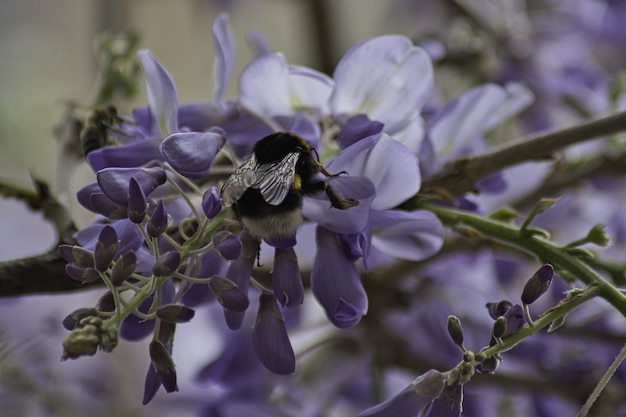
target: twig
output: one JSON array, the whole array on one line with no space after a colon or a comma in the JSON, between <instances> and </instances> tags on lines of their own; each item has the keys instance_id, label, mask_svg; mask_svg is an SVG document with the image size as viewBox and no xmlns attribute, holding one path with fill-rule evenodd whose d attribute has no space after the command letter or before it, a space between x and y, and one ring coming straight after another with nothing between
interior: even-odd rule
<instances>
[{"instance_id":1,"label":"twig","mask_svg":"<svg viewBox=\"0 0 626 417\"><path fill-rule=\"evenodd\" d=\"M550 159L555 151L571 145L602 136L612 134L626 130L626 112L621 112L565 129L539 134L512 144L508 144L482 155L460 159L447 165L439 172L423 183L422 189L426 191L432 190L443 189L454 195L459 195L476 190L477 181L491 174L526 161Z\"/></svg>"}]
</instances>

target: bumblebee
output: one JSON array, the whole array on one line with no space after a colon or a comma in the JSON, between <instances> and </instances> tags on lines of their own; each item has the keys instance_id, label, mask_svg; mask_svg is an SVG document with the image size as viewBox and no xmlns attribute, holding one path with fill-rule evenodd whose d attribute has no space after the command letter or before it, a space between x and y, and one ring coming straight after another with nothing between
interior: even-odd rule
<instances>
[{"instance_id":1,"label":"bumblebee","mask_svg":"<svg viewBox=\"0 0 626 417\"><path fill-rule=\"evenodd\" d=\"M80 141L82 154L86 157L91 152L100 148L113 143L109 136L109 131L115 131L115 126L125 122L119 115L116 108L111 105L104 107L95 109L88 114L80 134Z\"/></svg>"},{"instance_id":2,"label":"bumblebee","mask_svg":"<svg viewBox=\"0 0 626 417\"><path fill-rule=\"evenodd\" d=\"M221 195L223 205L227 207L231 206L251 236L259 240L293 236L302 222L302 205L304 196L325 192L334 208L345 210L357 205L359 201L341 198L320 176L333 177L343 173L331 174L321 165L314 155L314 151L304 139L292 133L286 132L277 132L261 139L255 145L251 157L238 167L222 186Z\"/></svg>"}]
</instances>

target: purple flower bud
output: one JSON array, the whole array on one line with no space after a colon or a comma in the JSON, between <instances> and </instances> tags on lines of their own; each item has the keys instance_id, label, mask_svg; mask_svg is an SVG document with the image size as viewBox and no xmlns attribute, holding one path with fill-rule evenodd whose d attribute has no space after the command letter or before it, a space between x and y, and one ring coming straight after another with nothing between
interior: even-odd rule
<instances>
[{"instance_id":1,"label":"purple flower bud","mask_svg":"<svg viewBox=\"0 0 626 417\"><path fill-rule=\"evenodd\" d=\"M119 246L118 238L116 230L111 225L105 225L102 229L98 237L94 251L94 265L96 270L102 272L106 271L117 253Z\"/></svg>"},{"instance_id":2,"label":"purple flower bud","mask_svg":"<svg viewBox=\"0 0 626 417\"><path fill-rule=\"evenodd\" d=\"M526 322L521 305L515 303L509 310L508 309L504 315L506 319L506 329L502 337L504 338L517 332L522 329L522 328Z\"/></svg>"},{"instance_id":3,"label":"purple flower bud","mask_svg":"<svg viewBox=\"0 0 626 417\"><path fill-rule=\"evenodd\" d=\"M545 264L539 268L531 278L527 282L522 292L521 299L522 303L527 305L531 304L546 292L552 280L554 273L553 267L549 264Z\"/></svg>"},{"instance_id":4,"label":"purple flower bud","mask_svg":"<svg viewBox=\"0 0 626 417\"><path fill-rule=\"evenodd\" d=\"M231 262L225 276L238 286L243 293L247 294L251 276L255 263L258 251L258 243L247 233L243 232L240 236L242 247L242 253L239 258ZM244 317L244 313L226 309L224 313L227 326L232 330L240 329Z\"/></svg>"},{"instance_id":5,"label":"purple flower bud","mask_svg":"<svg viewBox=\"0 0 626 417\"><path fill-rule=\"evenodd\" d=\"M218 301L225 309L236 312L245 312L249 305L249 300L246 292L245 292L233 282L226 278L216 275L210 279L209 286L215 295Z\"/></svg>"},{"instance_id":6,"label":"purple flower bud","mask_svg":"<svg viewBox=\"0 0 626 417\"><path fill-rule=\"evenodd\" d=\"M160 307L156 310L156 314L158 318L164 321L172 323L182 323L189 322L193 318L195 314L194 310L188 307L178 304L168 304Z\"/></svg>"},{"instance_id":7,"label":"purple flower bud","mask_svg":"<svg viewBox=\"0 0 626 417\"><path fill-rule=\"evenodd\" d=\"M158 237L166 231L168 224L168 217L163 201L159 200L154 210L151 214L146 229L148 235L154 238Z\"/></svg>"},{"instance_id":8,"label":"purple flower bud","mask_svg":"<svg viewBox=\"0 0 626 417\"><path fill-rule=\"evenodd\" d=\"M86 268L80 267L73 263L70 263L65 266L65 271L68 276L73 279L80 282L85 283L89 283L98 280L100 277L98 273L95 269L90 267Z\"/></svg>"},{"instance_id":9,"label":"purple flower bud","mask_svg":"<svg viewBox=\"0 0 626 417\"><path fill-rule=\"evenodd\" d=\"M93 267L94 265L94 254L90 251L79 246L75 246L69 245L64 244L59 246L59 252L64 259L69 263L74 263L76 266L84 268Z\"/></svg>"},{"instance_id":10,"label":"purple flower bud","mask_svg":"<svg viewBox=\"0 0 626 417\"><path fill-rule=\"evenodd\" d=\"M118 286L122 284L125 280L129 278L134 271L136 266L136 256L134 252L131 251L126 253L117 260L111 271L110 281L114 286Z\"/></svg>"},{"instance_id":11,"label":"purple flower bud","mask_svg":"<svg viewBox=\"0 0 626 417\"><path fill-rule=\"evenodd\" d=\"M293 374L295 370L295 355L289 339L283 318L275 298L270 293L262 293L260 296L259 308L255 325L253 329L253 344L258 357L261 363L269 370L274 373L284 375Z\"/></svg>"},{"instance_id":12,"label":"purple flower bud","mask_svg":"<svg viewBox=\"0 0 626 417\"><path fill-rule=\"evenodd\" d=\"M272 288L274 295L282 306L293 307L302 304L304 296L304 289L297 260L296 254L293 248L282 249L276 247L272 275Z\"/></svg>"},{"instance_id":13,"label":"purple flower bud","mask_svg":"<svg viewBox=\"0 0 626 417\"><path fill-rule=\"evenodd\" d=\"M128 210L127 208L128 218L134 223L142 223L145 217L147 206L147 201L146 196L135 178L131 177L129 181L128 194Z\"/></svg>"},{"instance_id":14,"label":"purple flower bud","mask_svg":"<svg viewBox=\"0 0 626 417\"><path fill-rule=\"evenodd\" d=\"M124 206L128 205L130 179L134 177L146 197L159 186L163 184L167 180L167 176L165 172L162 168L105 168L97 172L97 180L100 187L103 192L110 200L119 205Z\"/></svg>"},{"instance_id":15,"label":"purple flower bud","mask_svg":"<svg viewBox=\"0 0 626 417\"><path fill-rule=\"evenodd\" d=\"M92 316L97 318L97 310L94 308L79 308L71 313L63 319L62 324L65 329L70 331L74 329L79 323L83 318Z\"/></svg>"},{"instance_id":16,"label":"purple flower bud","mask_svg":"<svg viewBox=\"0 0 626 417\"><path fill-rule=\"evenodd\" d=\"M204 193L202 201L202 208L207 218L212 219L220 212L222 207L222 203L221 198L219 194L219 190L214 186L212 186Z\"/></svg>"},{"instance_id":17,"label":"purple flower bud","mask_svg":"<svg viewBox=\"0 0 626 417\"><path fill-rule=\"evenodd\" d=\"M402 391L384 402L366 410L358 414L357 417L414 417L419 415L422 410L427 408L442 392L445 386L446 381L444 376L439 372L435 370L429 370L416 379Z\"/></svg>"},{"instance_id":18,"label":"purple flower bud","mask_svg":"<svg viewBox=\"0 0 626 417\"><path fill-rule=\"evenodd\" d=\"M177 172L186 177L193 179L198 179L207 174L212 164L215 157L226 141L226 134L221 128L213 128L204 132L180 132L174 133L167 137L160 145L160 151L164 158Z\"/></svg>"},{"instance_id":19,"label":"purple flower bud","mask_svg":"<svg viewBox=\"0 0 626 417\"><path fill-rule=\"evenodd\" d=\"M318 226L316 236L318 250L311 273L311 288L316 298L324 308L329 319L337 328L349 328L355 326L366 313L368 304L367 296L362 285L358 271L354 263L345 255L337 234L322 227Z\"/></svg>"},{"instance_id":20,"label":"purple flower bud","mask_svg":"<svg viewBox=\"0 0 626 417\"><path fill-rule=\"evenodd\" d=\"M176 376L175 365L173 360L170 354L164 345L159 341L155 340L150 343L149 350L151 361L162 384L168 393L178 391Z\"/></svg>"},{"instance_id":21,"label":"purple flower bud","mask_svg":"<svg viewBox=\"0 0 626 417\"><path fill-rule=\"evenodd\" d=\"M491 302L486 304L486 308L487 308L490 316L495 320L499 317L505 314L513 305L509 300L503 300L498 302Z\"/></svg>"},{"instance_id":22,"label":"purple flower bud","mask_svg":"<svg viewBox=\"0 0 626 417\"><path fill-rule=\"evenodd\" d=\"M238 236L226 231L219 231L213 235L212 242L215 248L217 249L224 259L229 260L233 260L238 259L240 255L242 250L242 244Z\"/></svg>"},{"instance_id":23,"label":"purple flower bud","mask_svg":"<svg viewBox=\"0 0 626 417\"><path fill-rule=\"evenodd\" d=\"M499 365L500 361L495 356L491 356L482 361L481 363L476 366L476 371L483 374L494 374L497 369Z\"/></svg>"},{"instance_id":24,"label":"purple flower bud","mask_svg":"<svg viewBox=\"0 0 626 417\"><path fill-rule=\"evenodd\" d=\"M114 299L113 295L109 290L101 296L96 304L97 311L108 312L114 312L116 308Z\"/></svg>"},{"instance_id":25,"label":"purple flower bud","mask_svg":"<svg viewBox=\"0 0 626 417\"><path fill-rule=\"evenodd\" d=\"M155 276L171 276L178 268L180 266L181 258L180 252L173 250L175 251L170 251L160 256L156 261L153 267L152 271Z\"/></svg>"}]
</instances>

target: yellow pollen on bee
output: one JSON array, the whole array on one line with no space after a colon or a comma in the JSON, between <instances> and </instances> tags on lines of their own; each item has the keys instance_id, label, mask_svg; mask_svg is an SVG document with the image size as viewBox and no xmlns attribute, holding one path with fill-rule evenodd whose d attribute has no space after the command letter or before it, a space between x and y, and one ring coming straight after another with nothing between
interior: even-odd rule
<instances>
[{"instance_id":1,"label":"yellow pollen on bee","mask_svg":"<svg viewBox=\"0 0 626 417\"><path fill-rule=\"evenodd\" d=\"M292 186L295 190L300 190L302 185L302 180L300 176L301 175L295 174Z\"/></svg>"}]
</instances>

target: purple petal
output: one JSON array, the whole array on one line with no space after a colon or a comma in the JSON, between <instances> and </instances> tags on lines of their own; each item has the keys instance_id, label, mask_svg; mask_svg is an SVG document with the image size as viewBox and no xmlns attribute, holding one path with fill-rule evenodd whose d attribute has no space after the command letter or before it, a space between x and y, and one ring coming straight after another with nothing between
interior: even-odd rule
<instances>
[{"instance_id":1,"label":"purple petal","mask_svg":"<svg viewBox=\"0 0 626 417\"><path fill-rule=\"evenodd\" d=\"M348 176L340 175L327 181L342 198L358 200L359 204L346 210L340 210L332 207L328 198L323 192L305 199L303 206L303 213L307 218L328 229L338 233L349 234L361 232L367 224L371 203L375 196L375 191L374 186L368 178L356 176Z\"/></svg>"},{"instance_id":2,"label":"purple petal","mask_svg":"<svg viewBox=\"0 0 626 417\"><path fill-rule=\"evenodd\" d=\"M362 140L343 150L327 164L327 169L331 172L347 171L350 176L364 176L369 178L374 184L376 192L376 197L372 203L372 209L382 210L397 206L417 193L421 186L421 175L418 160L407 147L385 134L379 134Z\"/></svg>"},{"instance_id":3,"label":"purple petal","mask_svg":"<svg viewBox=\"0 0 626 417\"><path fill-rule=\"evenodd\" d=\"M274 373L284 375L294 374L295 368L295 355L289 339L283 318L275 298L270 293L261 293L259 301L259 308L256 322L253 331L253 342L255 350L260 361L267 369Z\"/></svg>"},{"instance_id":4,"label":"purple petal","mask_svg":"<svg viewBox=\"0 0 626 417\"><path fill-rule=\"evenodd\" d=\"M256 30L251 30L249 34L249 43L251 48L254 52L254 57L256 58L260 57L274 53L274 51L266 37L260 32Z\"/></svg>"},{"instance_id":5,"label":"purple petal","mask_svg":"<svg viewBox=\"0 0 626 417\"><path fill-rule=\"evenodd\" d=\"M140 167L152 161L161 161L162 159L158 146L162 138L140 140L121 146L108 146L90 152L87 157L87 161L95 172L111 167Z\"/></svg>"},{"instance_id":6,"label":"purple petal","mask_svg":"<svg viewBox=\"0 0 626 417\"><path fill-rule=\"evenodd\" d=\"M223 257L227 260L233 260L239 258L242 250L242 244L238 236L224 230L222 230L214 234L212 238L212 242L214 246Z\"/></svg>"},{"instance_id":7,"label":"purple petal","mask_svg":"<svg viewBox=\"0 0 626 417\"><path fill-rule=\"evenodd\" d=\"M403 259L417 261L425 259L437 253L442 248L444 237L444 229L438 218L431 212L421 210L410 212L395 210L388 210L384 211L371 211L371 226L377 230L372 237L372 245L378 249L392 256Z\"/></svg>"},{"instance_id":8,"label":"purple petal","mask_svg":"<svg viewBox=\"0 0 626 417\"><path fill-rule=\"evenodd\" d=\"M144 405L148 404L154 397L161 385L161 381L153 364L150 362L146 376L144 384L144 391L142 403Z\"/></svg>"},{"instance_id":9,"label":"purple petal","mask_svg":"<svg viewBox=\"0 0 626 417\"><path fill-rule=\"evenodd\" d=\"M177 113L178 109L178 100L176 88L170 75L164 67L160 64L149 50L142 50L137 53L145 74L147 87L148 98L152 115L156 116L156 128L161 132L163 137L178 131Z\"/></svg>"},{"instance_id":10,"label":"purple petal","mask_svg":"<svg viewBox=\"0 0 626 417\"><path fill-rule=\"evenodd\" d=\"M134 223L138 224L142 223L145 217L147 206L147 200L145 195L139 184L132 176L129 182L128 197L128 215L129 219Z\"/></svg>"},{"instance_id":11,"label":"purple petal","mask_svg":"<svg viewBox=\"0 0 626 417\"><path fill-rule=\"evenodd\" d=\"M235 44L234 37L227 13L221 13L215 20L212 28L214 48L215 52L213 73L214 77L214 100L219 101L223 100L229 80L233 70L235 58Z\"/></svg>"},{"instance_id":12,"label":"purple petal","mask_svg":"<svg viewBox=\"0 0 626 417\"><path fill-rule=\"evenodd\" d=\"M431 120L427 130L437 156L447 155L457 150L483 134L487 127L487 123L495 112L502 104L506 98L506 92L502 87L492 84L487 84L468 91L456 97L444 105Z\"/></svg>"},{"instance_id":13,"label":"purple petal","mask_svg":"<svg viewBox=\"0 0 626 417\"><path fill-rule=\"evenodd\" d=\"M362 412L357 415L357 417L415 417L437 397L442 391L445 385L445 380L440 372L434 370L430 370L419 377L403 390L384 402Z\"/></svg>"},{"instance_id":14,"label":"purple petal","mask_svg":"<svg viewBox=\"0 0 626 417\"><path fill-rule=\"evenodd\" d=\"M218 301L226 310L234 312L245 312L249 306L249 301L247 291L244 291L229 279L216 275L211 278L209 282L209 287L216 297Z\"/></svg>"},{"instance_id":15,"label":"purple petal","mask_svg":"<svg viewBox=\"0 0 626 417\"><path fill-rule=\"evenodd\" d=\"M128 192L129 182L132 177L137 181L146 196L147 196L155 189L166 181L166 175L164 170L160 168L106 168L97 173L97 180L100 187L106 196L115 203L120 205L127 206L128 202Z\"/></svg>"},{"instance_id":16,"label":"purple petal","mask_svg":"<svg viewBox=\"0 0 626 417\"><path fill-rule=\"evenodd\" d=\"M348 118L342 125L341 129L338 135L338 144L341 149L343 149L357 142L362 139L381 133L385 124L377 121L372 121L364 114L358 114Z\"/></svg>"},{"instance_id":17,"label":"purple petal","mask_svg":"<svg viewBox=\"0 0 626 417\"><path fill-rule=\"evenodd\" d=\"M222 207L222 202L219 191L216 186L212 186L207 189L203 195L202 202L202 208L207 218L212 219L221 211Z\"/></svg>"},{"instance_id":18,"label":"purple petal","mask_svg":"<svg viewBox=\"0 0 626 417\"><path fill-rule=\"evenodd\" d=\"M242 243L242 255L237 259L232 261L226 273L226 277L238 286L243 293L247 294L252 273L255 263L258 251L258 247L254 240L245 232L240 235L240 239ZM228 327L232 330L238 329L242 324L245 312L237 312L226 310L224 313Z\"/></svg>"},{"instance_id":19,"label":"purple petal","mask_svg":"<svg viewBox=\"0 0 626 417\"><path fill-rule=\"evenodd\" d=\"M101 214L111 219L120 219L126 217L127 213L126 207L117 204L106 197L97 183L92 183L80 189L77 193L77 199L80 204L87 209L95 213Z\"/></svg>"},{"instance_id":20,"label":"purple petal","mask_svg":"<svg viewBox=\"0 0 626 417\"><path fill-rule=\"evenodd\" d=\"M298 113L293 116L278 116L274 118L284 129L286 131L292 132L306 140L312 149L317 149L319 145L321 137L321 130L318 121L309 115L304 113Z\"/></svg>"},{"instance_id":21,"label":"purple petal","mask_svg":"<svg viewBox=\"0 0 626 417\"><path fill-rule=\"evenodd\" d=\"M331 78L319 72L302 67L288 65L283 55L278 53L260 57L254 61L243 70L239 80L239 97L243 106L255 113L263 116L292 115L299 111L309 110L321 114L328 114L327 102L332 90L333 82Z\"/></svg>"},{"instance_id":22,"label":"purple petal","mask_svg":"<svg viewBox=\"0 0 626 417\"><path fill-rule=\"evenodd\" d=\"M106 271L118 252L119 246L119 242L116 230L110 225L105 225L100 232L94 249L94 264L96 270L102 272Z\"/></svg>"},{"instance_id":23,"label":"purple petal","mask_svg":"<svg viewBox=\"0 0 626 417\"><path fill-rule=\"evenodd\" d=\"M272 289L275 297L282 306L293 307L302 304L304 296L304 290L297 258L293 248L284 249L276 248L272 273Z\"/></svg>"},{"instance_id":24,"label":"purple petal","mask_svg":"<svg viewBox=\"0 0 626 417\"><path fill-rule=\"evenodd\" d=\"M176 171L185 176L192 179L197 179L207 174L211 166L216 155L224 144L226 139L224 131L218 128L213 128L209 131L203 133L197 132L175 133L167 137L160 145L160 151L164 158Z\"/></svg>"},{"instance_id":25,"label":"purple petal","mask_svg":"<svg viewBox=\"0 0 626 417\"><path fill-rule=\"evenodd\" d=\"M316 298L325 310L328 317L333 324L340 328L348 328L357 324L366 312L368 301L355 265L347 258L342 249L337 234L318 226L316 230L317 254L311 272L311 287Z\"/></svg>"},{"instance_id":26,"label":"purple petal","mask_svg":"<svg viewBox=\"0 0 626 417\"><path fill-rule=\"evenodd\" d=\"M507 321L506 325L506 329L502 337L506 337L515 333L522 329L526 322L523 312L522 308L519 304L515 304L503 314Z\"/></svg>"},{"instance_id":27,"label":"purple petal","mask_svg":"<svg viewBox=\"0 0 626 417\"><path fill-rule=\"evenodd\" d=\"M402 126L411 115L419 113L429 97L433 86L433 71L431 59L424 50L413 45L409 38L397 35L384 35L361 42L352 47L341 59L334 72L333 77L336 81L336 87L329 102L334 115L366 113L370 119L379 121L385 124L386 131L392 132Z\"/></svg>"}]
</instances>

